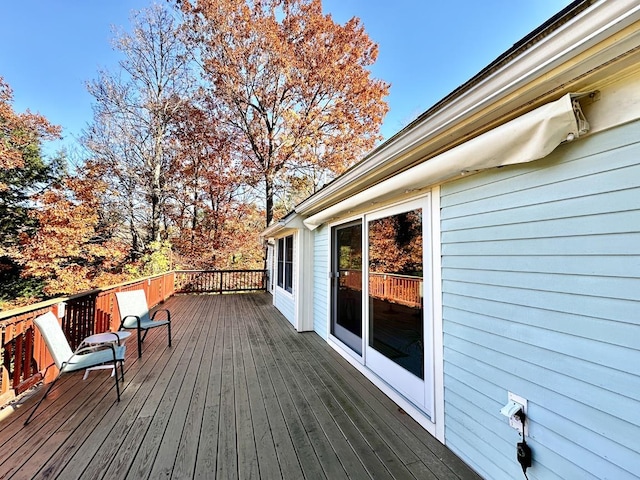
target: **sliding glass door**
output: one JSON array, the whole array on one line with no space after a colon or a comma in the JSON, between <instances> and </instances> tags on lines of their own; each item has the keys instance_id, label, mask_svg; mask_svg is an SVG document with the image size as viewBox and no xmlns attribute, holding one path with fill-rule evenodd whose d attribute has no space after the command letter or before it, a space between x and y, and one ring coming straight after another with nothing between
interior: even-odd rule
<instances>
[{"instance_id":1,"label":"sliding glass door","mask_svg":"<svg viewBox=\"0 0 640 480\"><path fill-rule=\"evenodd\" d=\"M430 415L433 413L433 369L430 240L430 217L429 196L365 215L361 220L333 227L331 231L331 309L331 335L354 353L365 366L397 391Z\"/></svg>"},{"instance_id":2,"label":"sliding glass door","mask_svg":"<svg viewBox=\"0 0 640 480\"><path fill-rule=\"evenodd\" d=\"M332 311L331 334L351 349L358 355L362 355L362 333L363 329L362 308L362 222L358 221L332 228L332 289Z\"/></svg>"}]
</instances>

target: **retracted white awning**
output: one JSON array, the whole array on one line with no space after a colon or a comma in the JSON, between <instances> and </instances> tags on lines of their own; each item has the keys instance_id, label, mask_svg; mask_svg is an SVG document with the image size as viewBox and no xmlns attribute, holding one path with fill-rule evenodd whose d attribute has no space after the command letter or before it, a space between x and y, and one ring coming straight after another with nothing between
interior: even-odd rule
<instances>
[{"instance_id":1,"label":"retracted white awning","mask_svg":"<svg viewBox=\"0 0 640 480\"><path fill-rule=\"evenodd\" d=\"M329 220L372 201L379 201L403 191L412 190L439 183L468 172L473 172L495 167L528 162L543 158L549 154L561 143L576 138L588 130L588 125L573 94L568 94L558 100L544 105L407 170L400 173L338 203L304 220L304 223L311 231Z\"/></svg>"}]
</instances>

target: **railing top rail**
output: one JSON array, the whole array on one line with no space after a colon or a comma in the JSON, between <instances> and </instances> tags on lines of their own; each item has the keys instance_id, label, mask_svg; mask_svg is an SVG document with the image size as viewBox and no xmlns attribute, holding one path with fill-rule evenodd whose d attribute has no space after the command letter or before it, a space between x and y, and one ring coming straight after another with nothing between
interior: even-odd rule
<instances>
[{"instance_id":1,"label":"railing top rail","mask_svg":"<svg viewBox=\"0 0 640 480\"><path fill-rule=\"evenodd\" d=\"M58 297L18 308L0 312L0 326L11 324L11 322L6 323L7 320L35 311L47 308L63 302L68 302L85 297L92 296L98 296L103 293L116 289L156 279L165 275L185 273L239 273L243 272L252 273L263 273L267 271L263 269L256 269L252 270L174 270L117 284L109 286L84 291L71 295Z\"/></svg>"},{"instance_id":2,"label":"railing top rail","mask_svg":"<svg viewBox=\"0 0 640 480\"><path fill-rule=\"evenodd\" d=\"M58 297L33 304L5 311L0 313L0 324L2 320L17 316L54 305L63 302L65 302L91 295L95 295L115 289L150 280L172 273L172 271L141 278L105 287L101 287L96 289L88 290L71 295Z\"/></svg>"},{"instance_id":3,"label":"railing top rail","mask_svg":"<svg viewBox=\"0 0 640 480\"><path fill-rule=\"evenodd\" d=\"M423 279L423 277L422 276L410 275L406 275L387 272L369 272L370 277L371 276L388 276L396 278L419 279ZM347 269L345 270L350 271L362 273L362 270Z\"/></svg>"},{"instance_id":4,"label":"railing top rail","mask_svg":"<svg viewBox=\"0 0 640 480\"><path fill-rule=\"evenodd\" d=\"M236 270L174 270L173 273L221 273L219 272L226 273L233 273L250 272L261 273L267 271L264 269L238 269Z\"/></svg>"}]
</instances>

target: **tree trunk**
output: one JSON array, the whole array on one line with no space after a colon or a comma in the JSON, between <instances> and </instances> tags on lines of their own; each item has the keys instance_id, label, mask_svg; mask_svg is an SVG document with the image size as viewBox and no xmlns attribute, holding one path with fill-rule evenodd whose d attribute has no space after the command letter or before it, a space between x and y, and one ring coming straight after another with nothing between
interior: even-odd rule
<instances>
[{"instance_id":1,"label":"tree trunk","mask_svg":"<svg viewBox=\"0 0 640 480\"><path fill-rule=\"evenodd\" d=\"M161 216L161 206L162 186L161 182L162 170L162 161L163 151L161 146L162 136L162 132L158 131L155 135L155 149L152 160L153 162L152 166L151 203L152 214L150 230L150 241L160 242L161 238L160 232Z\"/></svg>"},{"instance_id":2,"label":"tree trunk","mask_svg":"<svg viewBox=\"0 0 640 480\"><path fill-rule=\"evenodd\" d=\"M273 219L274 195L273 180L268 174L265 178L266 207L266 227L269 227Z\"/></svg>"}]
</instances>

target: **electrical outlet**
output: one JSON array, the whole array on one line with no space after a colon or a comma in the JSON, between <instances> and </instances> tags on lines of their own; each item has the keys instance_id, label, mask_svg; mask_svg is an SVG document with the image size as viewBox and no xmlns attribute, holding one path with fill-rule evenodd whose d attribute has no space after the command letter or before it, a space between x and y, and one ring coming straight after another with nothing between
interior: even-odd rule
<instances>
[{"instance_id":1,"label":"electrical outlet","mask_svg":"<svg viewBox=\"0 0 640 480\"><path fill-rule=\"evenodd\" d=\"M517 403L517 404L521 405L522 409L525 414L524 436L528 437L528 408L528 403L526 399L522 397L511 392L508 392L508 401ZM509 418L509 423L511 427L519 431L519 432L523 432L523 428L519 417L514 415Z\"/></svg>"}]
</instances>

